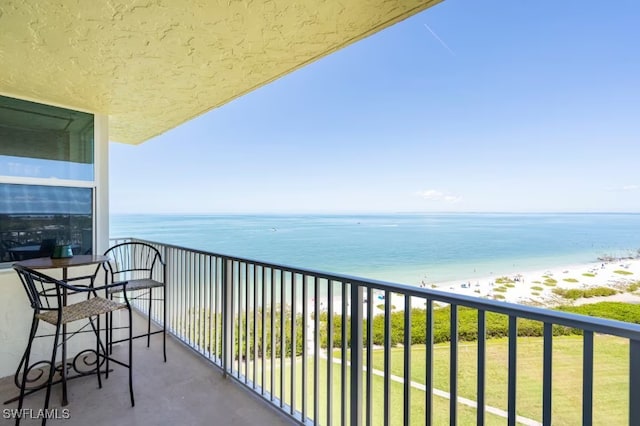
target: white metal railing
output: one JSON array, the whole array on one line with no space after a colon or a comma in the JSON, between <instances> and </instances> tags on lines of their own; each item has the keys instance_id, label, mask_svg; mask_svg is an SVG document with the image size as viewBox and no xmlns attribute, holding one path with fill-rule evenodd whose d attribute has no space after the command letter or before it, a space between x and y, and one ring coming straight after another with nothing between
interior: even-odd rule
<instances>
[{"instance_id":1,"label":"white metal railing","mask_svg":"<svg viewBox=\"0 0 640 426\"><path fill-rule=\"evenodd\" d=\"M629 342L628 405L628 425L640 425L640 325L546 309L460 295L435 290L281 265L147 241L130 239L112 239L113 244L125 241L144 241L159 249L167 266L168 328L172 334L222 369L225 374L241 383L300 423L353 425L431 423L434 419L434 402L444 393L434 388L434 346L440 327L447 327L449 344L448 424L462 423L459 410L461 400L476 409L472 419L478 425L485 424L487 413L500 413L511 426L518 422L550 425L554 423L553 349L554 335L560 330L573 330L582 335L582 388L574 390L582 396L581 424L588 425L593 423L594 358L594 336L598 334L617 336ZM539 322L542 336L542 389L539 415L532 420L517 414L518 390L518 323ZM487 386L487 318L498 314L507 317L506 410L490 407L486 404ZM459 353L459 315L471 309L477 314L477 327L475 395L461 395L458 388L460 374ZM424 335L420 339L425 351L424 360L414 360L411 330L415 305L423 314ZM402 376L392 374L392 347L399 340L402 345ZM400 337L393 335L392 323L395 300L404 305ZM434 318L440 304L447 304L449 314L445 326L434 324ZM421 363L425 371L423 383L417 385L412 378L412 367ZM411 396L417 389L425 394L418 404ZM382 340L374 328L377 321L383 321ZM374 356L382 352L382 367L375 368ZM154 320L163 320L160 305Z\"/></svg>"}]
</instances>

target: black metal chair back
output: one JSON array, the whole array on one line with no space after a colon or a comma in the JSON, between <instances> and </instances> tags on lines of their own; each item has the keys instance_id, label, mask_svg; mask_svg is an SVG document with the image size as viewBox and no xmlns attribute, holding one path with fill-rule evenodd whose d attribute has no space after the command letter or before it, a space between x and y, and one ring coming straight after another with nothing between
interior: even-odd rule
<instances>
[{"instance_id":1,"label":"black metal chair back","mask_svg":"<svg viewBox=\"0 0 640 426\"><path fill-rule=\"evenodd\" d=\"M123 281L129 279L141 279L145 278L149 279L156 278L153 273L160 274L162 269L162 262L160 253L156 248L149 244L140 242L124 242L116 245L107 250L104 254L110 258L109 262L104 265L110 275L111 282ZM156 265L161 265L156 268Z\"/></svg>"},{"instance_id":2,"label":"black metal chair back","mask_svg":"<svg viewBox=\"0 0 640 426\"><path fill-rule=\"evenodd\" d=\"M52 311L59 310L63 305L63 290L68 285L64 282L53 278L32 269L17 264L12 267L18 274L29 299L31 307L38 313L45 311Z\"/></svg>"}]
</instances>

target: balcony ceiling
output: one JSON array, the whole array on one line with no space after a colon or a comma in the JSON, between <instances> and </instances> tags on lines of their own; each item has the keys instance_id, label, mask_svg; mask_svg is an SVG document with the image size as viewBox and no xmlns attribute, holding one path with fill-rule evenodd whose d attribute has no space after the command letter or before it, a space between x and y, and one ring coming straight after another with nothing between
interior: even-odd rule
<instances>
[{"instance_id":1,"label":"balcony ceiling","mask_svg":"<svg viewBox=\"0 0 640 426\"><path fill-rule=\"evenodd\" d=\"M0 4L0 94L91 112L110 115L110 140L135 144L145 141L324 56L421 11L442 0L317 0L309 1L275 0L216 1L210 0L120 0L100 1L56 0L29 2L22 0L3 0Z\"/></svg>"}]
</instances>

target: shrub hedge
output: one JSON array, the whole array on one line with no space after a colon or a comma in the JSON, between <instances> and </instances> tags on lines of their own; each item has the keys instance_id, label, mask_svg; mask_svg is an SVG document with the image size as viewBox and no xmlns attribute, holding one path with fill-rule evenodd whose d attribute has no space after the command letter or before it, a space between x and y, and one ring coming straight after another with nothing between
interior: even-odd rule
<instances>
[{"instance_id":1,"label":"shrub hedge","mask_svg":"<svg viewBox=\"0 0 640 426\"><path fill-rule=\"evenodd\" d=\"M601 302L579 306L568 306L557 308L562 311L640 324L640 305L617 302ZM282 350L279 342L281 337L280 316L281 311L277 309L274 313L274 330L270 326L271 311L266 311L267 324L262 324L260 310L256 316L258 321L256 329L257 333L256 339L258 356L270 356L273 348L276 356L280 358ZM200 344L209 343L204 334L209 332L209 323L214 327L223 323L220 314L209 317L210 313L206 310L194 310L189 312L192 326L181 331ZM458 307L458 339L464 341L477 341L477 309ZM433 310L433 339L436 344L450 341L450 306ZM426 344L427 310L415 308L411 312L411 344ZM508 316L490 312L486 312L486 338L500 338L508 335ZM404 341L404 311L391 312L390 319L391 331L390 338L392 347ZM543 336L543 323L525 319L518 319L518 336ZM372 344L377 345L384 345L384 314L373 316L372 322ZM292 325L291 311L287 308L284 313L285 355L291 357L292 347L291 331ZM333 315L333 347L342 347L342 315ZM321 348L328 348L328 314L324 312L319 315ZM244 341L242 345L242 353L238 354L240 346L237 330L246 330L246 322L232 324L234 328L234 354L236 359L245 355ZM302 315L296 315L296 355L301 355L304 344L302 337ZM582 334L580 330L554 325L553 330L554 335ZM346 331L347 347L350 347L350 318L346 317ZM275 333L276 348L271 347L271 332ZM363 343L366 343L366 321L363 321ZM253 330L253 317L249 314L249 331ZM220 351L219 342L217 346L208 348L213 351ZM266 347L262 347L262 335L264 331ZM249 357L253 359L253 348L250 348Z\"/></svg>"},{"instance_id":2,"label":"shrub hedge","mask_svg":"<svg viewBox=\"0 0 640 426\"><path fill-rule=\"evenodd\" d=\"M598 317L633 323L640 324L640 305L618 302L600 302L593 304L589 304L578 306L567 306L558 308L558 310L580 314L594 317Z\"/></svg>"},{"instance_id":3,"label":"shrub hedge","mask_svg":"<svg viewBox=\"0 0 640 426\"><path fill-rule=\"evenodd\" d=\"M555 294L567 299L575 300L579 298L588 298L602 296L609 296L614 294L618 294L616 290L608 287L592 287L594 288L582 289L569 289L555 288L551 291Z\"/></svg>"},{"instance_id":4,"label":"shrub hedge","mask_svg":"<svg viewBox=\"0 0 640 426\"><path fill-rule=\"evenodd\" d=\"M568 306L557 309L562 311L597 317L612 319L640 324L640 305L629 304L617 302L600 302L600 303L578 306ZM462 341L477 341L477 326L478 311L472 308L458 307L458 339ZM435 343L442 343L450 341L450 307L445 307L433 310L433 339ZM411 312L411 344L426 344L426 323L427 313L425 309L414 308ZM490 312L486 312L486 338L499 338L508 336L508 316ZM390 318L391 330L390 338L392 347L404 341L404 312L391 312ZM524 319L518 319L518 336L543 336L543 322ZM380 314L374 317L372 321L372 344L377 345L384 345L384 315ZM553 325L553 335L580 335L583 331L563 326ZM341 342L341 317L337 314L334 318L334 347L339 347ZM327 347L326 321L321 321L321 344L323 348ZM363 343L366 343L366 320L363 324ZM349 344L349 332L347 338Z\"/></svg>"}]
</instances>

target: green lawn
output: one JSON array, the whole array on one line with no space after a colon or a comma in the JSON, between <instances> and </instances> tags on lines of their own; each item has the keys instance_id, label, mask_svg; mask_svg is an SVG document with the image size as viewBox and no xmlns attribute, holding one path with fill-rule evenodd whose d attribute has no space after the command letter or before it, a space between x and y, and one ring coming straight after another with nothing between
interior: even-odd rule
<instances>
[{"instance_id":1,"label":"green lawn","mask_svg":"<svg viewBox=\"0 0 640 426\"><path fill-rule=\"evenodd\" d=\"M595 336L594 405L594 424L628 424L628 342L623 339L606 336ZM582 338L578 336L560 336L554 338L553 365L553 425L570 425L581 424L582 376ZM540 421L542 408L542 338L518 338L517 414ZM507 370L508 348L506 339L487 340L486 389L486 404L507 411ZM458 349L459 368L458 381L458 395L472 400L476 400L476 359L477 347L475 342L461 342ZM449 391L449 344L438 344L434 350L434 388ZM414 346L411 350L411 375L414 382L425 384L425 346ZM384 393L383 377L373 376L373 424L382 424ZM403 398L403 384L391 381L391 410L392 424L403 424L402 404ZM425 392L412 387L411 396L411 424L424 424ZM320 424L326 424L327 360L319 360L320 386L319 398ZM340 424L340 399L342 395L340 384L341 365L333 364L333 424ZM449 425L449 400L434 395L434 424ZM403 376L404 349L400 347L391 350L391 374ZM458 425L475 424L476 409L458 402ZM309 358L307 375L308 397L308 416L312 417L314 404L313 385L313 358ZM299 357L296 361L296 408L300 411L302 404L302 362ZM291 386L290 367L285 369L284 399L288 404L291 400ZM384 369L384 353L376 349L373 353L373 368L380 370ZM282 388L280 382L280 363L277 359L275 372L275 394L279 396ZM504 425L507 419L487 413L486 424ZM267 373L266 389L270 389L270 369ZM339 352L335 352L334 357L340 356ZM285 365L290 366L290 358Z\"/></svg>"},{"instance_id":2,"label":"green lawn","mask_svg":"<svg viewBox=\"0 0 640 426\"><path fill-rule=\"evenodd\" d=\"M384 401L384 378L374 375L372 382L372 424L377 425L383 425ZM322 397L317 398L320 424L327 424L327 364L327 360L319 359L319 393ZM391 425L403 425L403 384L391 381ZM341 372L342 368L340 364L333 364L333 425L341 425L341 399L343 395L341 388ZM411 424L419 425L424 424L425 392L414 388L411 392ZM445 398L434 396L433 417L435 425L449 425L449 400ZM314 410L313 377L313 358L309 358L307 381L307 416L312 418ZM459 404L458 413L459 425L475 424L476 413L474 408ZM296 363L296 410L302 410L302 363L299 358ZM291 400L291 378L288 360L285 370L284 400L288 405ZM280 363L277 359L274 388L276 397L280 397L282 388L280 384ZM505 424L505 419L491 414L487 414L487 425L501 425ZM265 390L270 390L270 370L267 370ZM345 373L347 388L345 395L349 395L349 369ZM350 413L348 400L345 404L347 420ZM366 407L363 401L363 420ZM257 371L259 384L261 379L259 371Z\"/></svg>"},{"instance_id":3,"label":"green lawn","mask_svg":"<svg viewBox=\"0 0 640 426\"><path fill-rule=\"evenodd\" d=\"M596 336L594 360L594 424L628 424L628 342L623 339L606 336ZM554 338L553 365L553 415L554 425L566 424L581 424L582 378L582 338L578 336L563 336ZM542 338L518 338L517 414L541 421L542 401ZM506 339L487 340L486 391L485 399L488 405L507 410L507 375L508 351ZM477 347L475 343L460 343L459 351L458 395L475 400L477 375L476 362ZM436 345L434 359L434 387L447 391L449 387L449 345ZM412 381L425 383L425 348L415 346L412 350ZM392 349L391 372L397 375L403 375L403 348ZM374 357L374 367L381 370L384 366L383 352L375 352Z\"/></svg>"}]
</instances>

